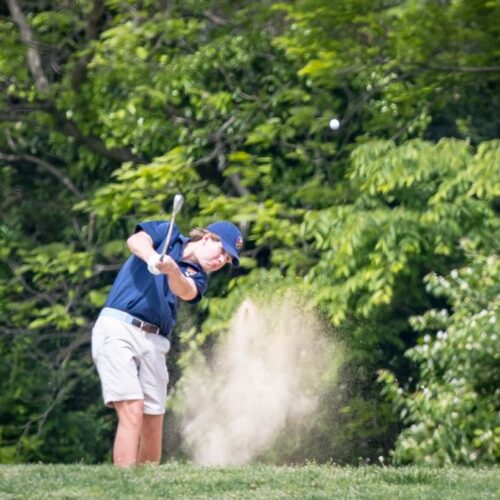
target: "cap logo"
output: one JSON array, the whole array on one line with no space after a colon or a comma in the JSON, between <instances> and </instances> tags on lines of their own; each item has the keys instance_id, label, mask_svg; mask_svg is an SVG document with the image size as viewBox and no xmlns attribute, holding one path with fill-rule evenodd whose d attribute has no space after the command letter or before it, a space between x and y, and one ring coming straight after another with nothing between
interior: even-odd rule
<instances>
[{"instance_id":1,"label":"cap logo","mask_svg":"<svg viewBox=\"0 0 500 500\"><path fill-rule=\"evenodd\" d=\"M238 237L235 244L237 250L240 251L242 249L243 245L243 238L240 236L238 236Z\"/></svg>"}]
</instances>

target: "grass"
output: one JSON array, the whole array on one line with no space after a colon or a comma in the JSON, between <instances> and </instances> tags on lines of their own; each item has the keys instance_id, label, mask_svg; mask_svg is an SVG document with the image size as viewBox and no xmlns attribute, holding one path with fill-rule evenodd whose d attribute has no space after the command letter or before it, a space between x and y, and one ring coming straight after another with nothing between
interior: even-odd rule
<instances>
[{"instance_id":1,"label":"grass","mask_svg":"<svg viewBox=\"0 0 500 500\"><path fill-rule=\"evenodd\" d=\"M146 466L126 470L114 468L110 465L93 466L85 465L0 465L0 499L38 499L51 498L72 499L125 498L211 499L260 499L264 500L280 498L311 499L478 499L500 498L500 476L498 467L472 468L453 467L440 469L427 467L408 467L400 468L369 466L356 468L327 465L309 465L297 467L281 467L260 465L244 467L208 468L176 463L170 463L158 467Z\"/></svg>"}]
</instances>

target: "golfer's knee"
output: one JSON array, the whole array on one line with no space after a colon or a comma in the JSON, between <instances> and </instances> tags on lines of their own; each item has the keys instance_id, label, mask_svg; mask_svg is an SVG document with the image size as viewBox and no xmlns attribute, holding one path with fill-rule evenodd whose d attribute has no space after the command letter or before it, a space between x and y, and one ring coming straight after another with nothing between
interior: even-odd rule
<instances>
[{"instance_id":1,"label":"golfer's knee","mask_svg":"<svg viewBox=\"0 0 500 500\"><path fill-rule=\"evenodd\" d=\"M144 404L144 400L135 400L133 401L125 401L119 402L114 405L117 412L120 424L128 425L136 427L137 426L142 426L143 418Z\"/></svg>"},{"instance_id":2,"label":"golfer's knee","mask_svg":"<svg viewBox=\"0 0 500 500\"><path fill-rule=\"evenodd\" d=\"M163 426L163 415L151 415L145 414L143 418L143 422L142 427L143 433L150 434L161 434Z\"/></svg>"}]
</instances>

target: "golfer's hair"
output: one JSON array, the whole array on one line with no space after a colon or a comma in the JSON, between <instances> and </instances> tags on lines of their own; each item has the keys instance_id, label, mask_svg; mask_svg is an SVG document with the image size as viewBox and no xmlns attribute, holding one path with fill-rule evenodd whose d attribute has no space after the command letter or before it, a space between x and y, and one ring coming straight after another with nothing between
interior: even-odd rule
<instances>
[{"instance_id":1,"label":"golfer's hair","mask_svg":"<svg viewBox=\"0 0 500 500\"><path fill-rule=\"evenodd\" d=\"M195 228L190 231L189 236L192 242L194 242L198 241L202 239L204 235L209 234L212 240L217 241L221 241L220 237L206 229L199 228Z\"/></svg>"}]
</instances>

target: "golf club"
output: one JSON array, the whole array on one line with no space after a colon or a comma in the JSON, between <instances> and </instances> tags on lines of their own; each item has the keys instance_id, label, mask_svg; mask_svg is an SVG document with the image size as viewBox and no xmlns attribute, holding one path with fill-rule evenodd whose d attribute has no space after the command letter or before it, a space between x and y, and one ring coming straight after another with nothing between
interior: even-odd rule
<instances>
[{"instance_id":1,"label":"golf club","mask_svg":"<svg viewBox=\"0 0 500 500\"><path fill-rule=\"evenodd\" d=\"M175 218L176 214L180 211L183 205L184 199L183 194L176 194L174 197L172 212L171 218L164 246L160 257L160 261L162 261L167 251L171 239Z\"/></svg>"}]
</instances>

